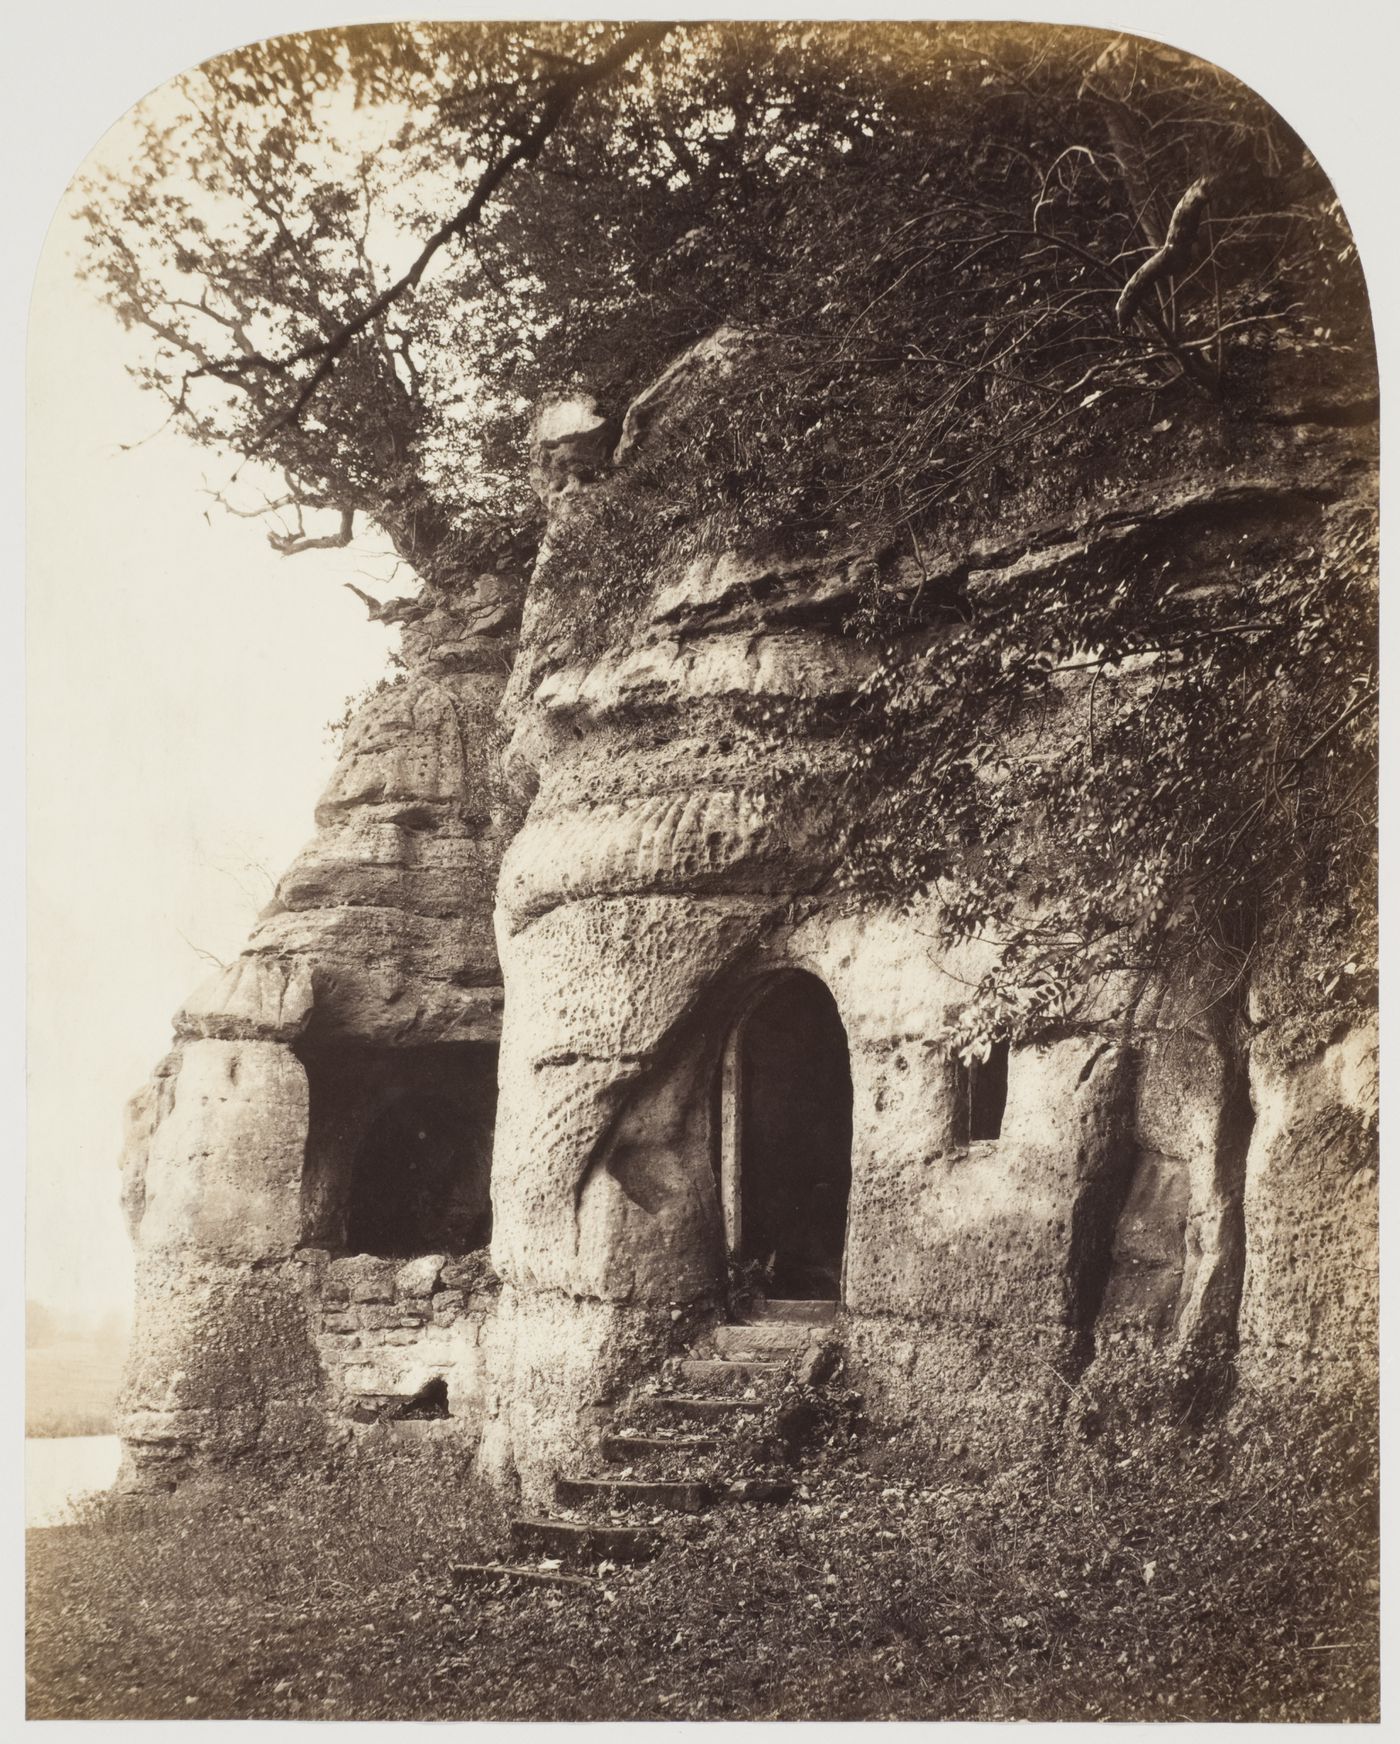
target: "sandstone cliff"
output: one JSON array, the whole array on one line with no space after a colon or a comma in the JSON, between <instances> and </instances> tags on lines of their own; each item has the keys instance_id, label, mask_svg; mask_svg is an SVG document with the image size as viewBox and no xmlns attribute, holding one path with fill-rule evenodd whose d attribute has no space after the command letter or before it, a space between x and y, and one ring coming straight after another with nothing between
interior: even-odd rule
<instances>
[{"instance_id":1,"label":"sandstone cliff","mask_svg":"<svg viewBox=\"0 0 1400 1744\"><path fill-rule=\"evenodd\" d=\"M447 1160L476 1170L479 1202L487 1203L495 1050L503 1001L490 916L499 857L492 756L496 711L515 647L523 584L519 578L484 574L447 599L431 590L388 609L403 622L402 672L364 704L348 726L334 773L315 810L316 833L284 874L241 956L197 991L175 1016L176 1047L129 1109L122 1193L137 1254L137 1310L121 1428L138 1479L184 1468L190 1459L319 1443L344 1396L339 1378L349 1346L315 1309L322 1295L345 1320L335 1279L323 1289L325 1247L345 1247L355 1151L405 1096L449 1098L448 1115L469 1132ZM367 1395L416 1390L427 1376L404 1370L391 1343L357 1389ZM369 1290L366 1303L393 1302L392 1266L387 1293ZM390 1315L377 1332L391 1340L404 1330Z\"/></svg>"},{"instance_id":2,"label":"sandstone cliff","mask_svg":"<svg viewBox=\"0 0 1400 1744\"><path fill-rule=\"evenodd\" d=\"M668 1309L716 1303L724 1294L724 1195L713 1087L755 989L796 970L816 977L833 993L849 1046L854 1128L842 1292L849 1360L884 1413L947 1445L996 1448L1058 1432L1070 1383L1143 1364L1188 1400L1227 1387L1235 1355L1252 1388L1348 1389L1371 1374L1375 1284L1374 1029L1313 1033L1284 1064L1271 1038L1282 1017L1304 1030L1311 991L1300 976L1236 1027L1219 991L1122 974L1086 984L1057 1024L1010 1050L1005 1108L994 1143L970 1139L956 1049L958 1013L986 966L976 946L941 946L937 901L878 902L843 888L846 845L879 790L856 737L840 730L866 703L880 650L852 624L879 553L858 548L764 553L761 529L736 547L661 566L596 652L551 573L552 556L599 487L597 408L583 403L552 411L544 482L552 517L505 706L508 773L530 805L503 863L497 916L507 996L495 1160L496 1255L528 1354L508 1376L498 1435L521 1463L580 1436L579 1403L604 1396L665 1336ZM1276 536L1321 543L1330 520L1368 498L1368 439L1305 421L1237 431L1233 466L1196 470L1159 455L1071 518L1031 520L1013 503L998 527L883 576L900 602L899 659L940 648L951 614L970 598L1070 582L1114 552L1144 564L1167 550L1198 582L1233 587L1243 601ZM623 473L707 392L722 399L736 347L723 339L696 349L627 410L610 467ZM1050 739L1082 735L1090 681L1070 670L1059 685ZM1256 986L1280 978L1266 957L1253 968Z\"/></svg>"},{"instance_id":3,"label":"sandstone cliff","mask_svg":"<svg viewBox=\"0 0 1400 1744\"><path fill-rule=\"evenodd\" d=\"M536 425L536 479L550 522L529 589L488 577L466 596L405 608L405 675L356 716L304 849L239 960L181 1009L175 1050L132 1108L124 1187L139 1257L140 1302L123 1435L140 1471L316 1442L445 1377L456 1431L480 1437L483 1466L541 1496L561 1458L588 1445L603 1406L699 1318L722 1311L743 1195L735 1052L775 987L820 984L832 997L849 1063L851 1144L839 1288L846 1353L874 1411L945 1449L1044 1445L1071 1425L1076 1392L1144 1373L1179 1401L1228 1399L1237 1367L1249 1393L1317 1396L1375 1384L1375 1038L1361 1005L1343 1026L1321 1014L1299 966L1261 947L1236 992L1128 970L1088 978L1057 1017L1003 1047L1001 1107L980 1127L959 1045L959 1017L992 959L986 943L949 943L935 892L880 898L845 876L852 845L887 779L866 753L881 667L942 659L954 626L991 600L1170 555L1200 583L1246 597L1277 544L1322 546L1340 514L1367 511L1373 459L1364 422L1262 419L1232 433L1232 461L1149 445L1109 491L1053 517L1015 501L916 560L860 546L766 547L762 528L665 558L619 603L605 552L578 568L592 501L642 463L664 467L668 436L725 393L748 341L722 332L686 354L614 419L585 397L546 407ZM391 1144L436 1143L454 1180L490 1181L494 1290L423 1223L388 1254L356 1251L355 1193L392 1107L412 1109ZM1152 680L1150 667L1125 671L1106 693L1068 662L1035 729L1051 757ZM895 610L879 640L861 618L874 586ZM461 1209L459 1251L485 1226Z\"/></svg>"}]
</instances>

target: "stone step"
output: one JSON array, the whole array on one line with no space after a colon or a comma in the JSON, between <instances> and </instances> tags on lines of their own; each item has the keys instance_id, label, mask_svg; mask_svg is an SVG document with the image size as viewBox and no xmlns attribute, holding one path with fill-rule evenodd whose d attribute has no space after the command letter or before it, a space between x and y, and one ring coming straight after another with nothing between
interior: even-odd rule
<instances>
[{"instance_id":1,"label":"stone step","mask_svg":"<svg viewBox=\"0 0 1400 1744\"><path fill-rule=\"evenodd\" d=\"M661 1533L647 1527L558 1520L545 1517L519 1517L510 1523L510 1540L513 1553L518 1557L555 1558L565 1563L574 1564L607 1560L617 1563L645 1562L657 1555L666 1541Z\"/></svg>"},{"instance_id":2,"label":"stone step","mask_svg":"<svg viewBox=\"0 0 1400 1744\"><path fill-rule=\"evenodd\" d=\"M746 1322L778 1320L811 1324L830 1324L836 1319L837 1302L830 1299L772 1299L755 1303L741 1319Z\"/></svg>"},{"instance_id":3,"label":"stone step","mask_svg":"<svg viewBox=\"0 0 1400 1744\"><path fill-rule=\"evenodd\" d=\"M693 1480L601 1478L560 1478L556 1480L556 1498L561 1506L575 1507L597 1502L619 1507L644 1507L656 1511L700 1512L714 1499L710 1485Z\"/></svg>"},{"instance_id":4,"label":"stone step","mask_svg":"<svg viewBox=\"0 0 1400 1744\"><path fill-rule=\"evenodd\" d=\"M786 1372L786 1363L762 1360L744 1362L713 1358L691 1358L679 1359L676 1366L679 1377L689 1383L723 1383L727 1381L746 1384L778 1379Z\"/></svg>"},{"instance_id":5,"label":"stone step","mask_svg":"<svg viewBox=\"0 0 1400 1744\"><path fill-rule=\"evenodd\" d=\"M709 1338L714 1350L730 1360L761 1359L767 1357L789 1357L805 1349L812 1340L820 1335L811 1324L777 1321L765 1321L751 1324L724 1324L716 1326Z\"/></svg>"},{"instance_id":6,"label":"stone step","mask_svg":"<svg viewBox=\"0 0 1400 1744\"><path fill-rule=\"evenodd\" d=\"M570 1594L595 1596L600 1588L594 1578L526 1565L493 1563L451 1565L448 1571L453 1582L457 1587L500 1585L514 1583L538 1585Z\"/></svg>"},{"instance_id":7,"label":"stone step","mask_svg":"<svg viewBox=\"0 0 1400 1744\"><path fill-rule=\"evenodd\" d=\"M668 1393L653 1395L653 1404L684 1420L718 1422L728 1421L735 1415L762 1409L762 1400Z\"/></svg>"},{"instance_id":8,"label":"stone step","mask_svg":"<svg viewBox=\"0 0 1400 1744\"><path fill-rule=\"evenodd\" d=\"M604 1434L601 1441L602 1456L605 1461L621 1464L654 1456L701 1457L718 1452L720 1444L716 1439L697 1436L666 1436L624 1432Z\"/></svg>"}]
</instances>

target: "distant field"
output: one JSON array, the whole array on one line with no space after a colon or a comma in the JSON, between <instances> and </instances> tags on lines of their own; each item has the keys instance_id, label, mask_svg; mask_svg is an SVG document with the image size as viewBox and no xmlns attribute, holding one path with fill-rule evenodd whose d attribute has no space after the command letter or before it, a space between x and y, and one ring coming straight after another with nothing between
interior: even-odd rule
<instances>
[{"instance_id":1,"label":"distant field","mask_svg":"<svg viewBox=\"0 0 1400 1744\"><path fill-rule=\"evenodd\" d=\"M108 1434L115 1432L115 1401L120 1384L123 1349L114 1344L89 1341L59 1341L26 1349L26 1435L43 1437Z\"/></svg>"}]
</instances>

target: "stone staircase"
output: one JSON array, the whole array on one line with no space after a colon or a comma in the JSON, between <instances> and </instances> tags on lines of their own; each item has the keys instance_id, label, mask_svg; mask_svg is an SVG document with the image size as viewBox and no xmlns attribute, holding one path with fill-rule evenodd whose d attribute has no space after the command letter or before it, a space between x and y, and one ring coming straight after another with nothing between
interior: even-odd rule
<instances>
[{"instance_id":1,"label":"stone staircase","mask_svg":"<svg viewBox=\"0 0 1400 1744\"><path fill-rule=\"evenodd\" d=\"M714 1326L696 1340L686 1355L666 1361L660 1373L638 1387L600 1439L601 1472L557 1476L553 1514L516 1517L510 1524L510 1560L452 1567L455 1585L526 1583L580 1595L598 1590L598 1565L646 1562L663 1552L681 1520L715 1506L781 1505L794 1494L798 1482L777 1463L755 1456L755 1434L793 1383L818 1387L836 1365L834 1301L770 1301L757 1304L744 1319Z\"/></svg>"}]
</instances>

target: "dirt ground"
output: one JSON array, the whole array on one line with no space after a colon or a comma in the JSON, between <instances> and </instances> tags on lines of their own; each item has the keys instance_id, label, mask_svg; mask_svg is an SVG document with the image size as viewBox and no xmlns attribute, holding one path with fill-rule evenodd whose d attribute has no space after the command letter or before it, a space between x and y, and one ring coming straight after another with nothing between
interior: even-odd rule
<instances>
[{"instance_id":1,"label":"dirt ground","mask_svg":"<svg viewBox=\"0 0 1400 1744\"><path fill-rule=\"evenodd\" d=\"M785 1507L727 1506L665 1522L673 1541L652 1564L604 1569L592 1595L459 1587L452 1565L498 1555L505 1525L498 1504L472 1486L463 1455L443 1448L325 1463L273 1482L228 1477L153 1502L91 1505L80 1523L28 1536L30 1717L579 1719L700 1718L1368 1720L1379 1712L1374 1447L1363 1430L1333 1423L1325 1433L1282 1440L1271 1430L1215 1431L1184 1448L1076 1449L1062 1460L995 1474L953 1473L918 1464L897 1442L819 1450Z\"/></svg>"}]
</instances>

